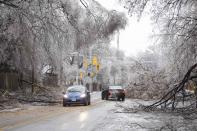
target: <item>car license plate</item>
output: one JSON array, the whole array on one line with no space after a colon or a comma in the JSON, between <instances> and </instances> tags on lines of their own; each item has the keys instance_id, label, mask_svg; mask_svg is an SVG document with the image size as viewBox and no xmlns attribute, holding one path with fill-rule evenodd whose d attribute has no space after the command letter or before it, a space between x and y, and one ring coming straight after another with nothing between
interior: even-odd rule
<instances>
[{"instance_id":1,"label":"car license plate","mask_svg":"<svg viewBox=\"0 0 197 131\"><path fill-rule=\"evenodd\" d=\"M76 101L76 98L71 98L71 101Z\"/></svg>"}]
</instances>

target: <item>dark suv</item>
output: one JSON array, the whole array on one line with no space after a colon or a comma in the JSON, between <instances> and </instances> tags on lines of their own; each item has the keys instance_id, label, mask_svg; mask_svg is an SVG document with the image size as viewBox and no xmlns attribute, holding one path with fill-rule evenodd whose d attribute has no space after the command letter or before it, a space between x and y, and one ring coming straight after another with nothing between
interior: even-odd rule
<instances>
[{"instance_id":1,"label":"dark suv","mask_svg":"<svg viewBox=\"0 0 197 131\"><path fill-rule=\"evenodd\" d=\"M125 92L123 88L121 87L123 86L108 86L107 88L103 88L102 91L101 96L102 100L115 99L120 101L120 100L124 101L125 99Z\"/></svg>"}]
</instances>

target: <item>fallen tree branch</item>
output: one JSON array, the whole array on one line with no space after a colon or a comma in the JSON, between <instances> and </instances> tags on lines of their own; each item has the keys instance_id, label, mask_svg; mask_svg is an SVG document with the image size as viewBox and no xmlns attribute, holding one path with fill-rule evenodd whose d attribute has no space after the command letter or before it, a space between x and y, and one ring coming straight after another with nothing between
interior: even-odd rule
<instances>
[{"instance_id":1,"label":"fallen tree branch","mask_svg":"<svg viewBox=\"0 0 197 131\"><path fill-rule=\"evenodd\" d=\"M53 100L49 100L35 99L30 100L32 99L27 99L15 98L20 101L33 103L33 102L46 103L61 103L60 99L59 101L57 100L58 101Z\"/></svg>"},{"instance_id":2,"label":"fallen tree branch","mask_svg":"<svg viewBox=\"0 0 197 131\"><path fill-rule=\"evenodd\" d=\"M195 64L189 68L189 69L182 80L179 84L175 85L175 87L168 92L158 101L150 105L145 107L145 110L150 109L156 108L157 107L163 104L165 104L165 105L170 101L171 101L170 103L173 111L175 108L175 104L177 96L176 95L182 91L182 93L184 90L185 84L190 80L194 79L195 78L197 77L195 76L191 76L191 72L197 67L197 63ZM183 102L185 101L185 97L186 97L184 94L184 92L182 96L183 96Z\"/></svg>"},{"instance_id":3,"label":"fallen tree branch","mask_svg":"<svg viewBox=\"0 0 197 131\"><path fill-rule=\"evenodd\" d=\"M27 83L27 84L35 86L44 91L50 91L50 90L43 86L41 86L36 83L30 82L22 79L21 81Z\"/></svg>"}]
</instances>

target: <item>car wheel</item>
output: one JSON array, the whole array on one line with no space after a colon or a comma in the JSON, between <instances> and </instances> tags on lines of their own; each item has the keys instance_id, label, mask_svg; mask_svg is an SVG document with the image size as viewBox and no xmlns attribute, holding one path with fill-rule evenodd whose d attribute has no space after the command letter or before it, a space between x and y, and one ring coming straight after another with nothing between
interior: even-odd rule
<instances>
[{"instance_id":1,"label":"car wheel","mask_svg":"<svg viewBox=\"0 0 197 131\"><path fill-rule=\"evenodd\" d=\"M88 104L89 106L91 103L91 101L89 101Z\"/></svg>"},{"instance_id":2,"label":"car wheel","mask_svg":"<svg viewBox=\"0 0 197 131\"><path fill-rule=\"evenodd\" d=\"M88 100L86 98L84 105L87 106L88 104Z\"/></svg>"},{"instance_id":3,"label":"car wheel","mask_svg":"<svg viewBox=\"0 0 197 131\"><path fill-rule=\"evenodd\" d=\"M126 100L125 99L125 97L122 97L122 101Z\"/></svg>"},{"instance_id":4,"label":"car wheel","mask_svg":"<svg viewBox=\"0 0 197 131\"><path fill-rule=\"evenodd\" d=\"M67 105L67 104L63 102L63 107L66 107Z\"/></svg>"},{"instance_id":5,"label":"car wheel","mask_svg":"<svg viewBox=\"0 0 197 131\"><path fill-rule=\"evenodd\" d=\"M102 100L104 100L104 95L102 95Z\"/></svg>"},{"instance_id":6,"label":"car wheel","mask_svg":"<svg viewBox=\"0 0 197 131\"><path fill-rule=\"evenodd\" d=\"M108 96L106 96L106 100L108 100Z\"/></svg>"},{"instance_id":7,"label":"car wheel","mask_svg":"<svg viewBox=\"0 0 197 131\"><path fill-rule=\"evenodd\" d=\"M117 100L120 101L120 97L118 97Z\"/></svg>"}]
</instances>

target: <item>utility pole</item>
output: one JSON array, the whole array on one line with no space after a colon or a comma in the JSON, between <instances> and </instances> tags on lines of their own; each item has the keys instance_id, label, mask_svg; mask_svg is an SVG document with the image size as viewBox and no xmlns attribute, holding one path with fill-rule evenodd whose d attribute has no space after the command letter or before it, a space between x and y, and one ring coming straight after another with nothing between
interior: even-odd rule
<instances>
[{"instance_id":1,"label":"utility pole","mask_svg":"<svg viewBox=\"0 0 197 131\"><path fill-rule=\"evenodd\" d=\"M117 48L119 51L119 36L120 34L118 29L117 40Z\"/></svg>"},{"instance_id":2,"label":"utility pole","mask_svg":"<svg viewBox=\"0 0 197 131\"><path fill-rule=\"evenodd\" d=\"M32 70L31 75L32 79L31 77L32 81L32 87L31 91L32 95L34 94L34 90L35 78L35 43L33 43L32 52L31 62ZM35 42L35 37L34 40Z\"/></svg>"},{"instance_id":3,"label":"utility pole","mask_svg":"<svg viewBox=\"0 0 197 131\"><path fill-rule=\"evenodd\" d=\"M80 65L79 58L79 52L77 52L77 75L76 79L77 81L77 85L79 85L79 63Z\"/></svg>"},{"instance_id":4,"label":"utility pole","mask_svg":"<svg viewBox=\"0 0 197 131\"><path fill-rule=\"evenodd\" d=\"M92 76L93 70L92 60L93 56L92 58L93 52L92 54L93 47L92 47L89 49L90 53L89 51L90 57L91 69L91 73L90 77L91 77L91 85L90 83L91 87L90 85L91 91L93 91L93 76L92 78L91 74Z\"/></svg>"}]
</instances>

